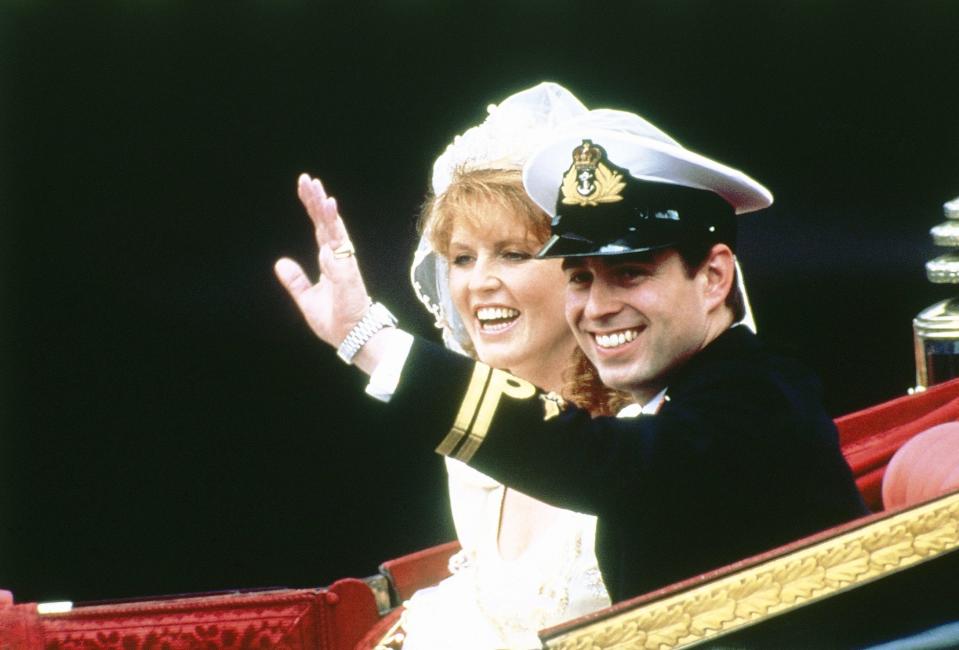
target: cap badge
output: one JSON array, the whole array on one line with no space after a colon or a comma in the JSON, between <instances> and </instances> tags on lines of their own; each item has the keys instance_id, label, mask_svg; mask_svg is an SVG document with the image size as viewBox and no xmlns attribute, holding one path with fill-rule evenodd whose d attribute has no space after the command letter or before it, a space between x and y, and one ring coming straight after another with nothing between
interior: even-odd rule
<instances>
[{"instance_id":1,"label":"cap badge","mask_svg":"<svg viewBox=\"0 0 959 650\"><path fill-rule=\"evenodd\" d=\"M563 196L561 203L571 205L595 206L601 203L611 203L623 200L621 193L626 185L621 174L612 170L603 162L606 158L605 150L589 140L583 140L581 145L572 152L573 163L564 175L561 191Z\"/></svg>"}]
</instances>

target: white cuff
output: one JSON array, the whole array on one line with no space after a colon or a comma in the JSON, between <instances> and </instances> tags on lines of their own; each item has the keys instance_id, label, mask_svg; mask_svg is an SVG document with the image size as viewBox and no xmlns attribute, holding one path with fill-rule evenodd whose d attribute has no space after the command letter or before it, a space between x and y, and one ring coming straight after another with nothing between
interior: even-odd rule
<instances>
[{"instance_id":1,"label":"white cuff","mask_svg":"<svg viewBox=\"0 0 959 650\"><path fill-rule=\"evenodd\" d=\"M403 336L395 336L397 343L389 348L370 376L369 382L365 390L367 394L382 402L389 402L397 388L414 339L413 335L401 330L396 331Z\"/></svg>"}]
</instances>

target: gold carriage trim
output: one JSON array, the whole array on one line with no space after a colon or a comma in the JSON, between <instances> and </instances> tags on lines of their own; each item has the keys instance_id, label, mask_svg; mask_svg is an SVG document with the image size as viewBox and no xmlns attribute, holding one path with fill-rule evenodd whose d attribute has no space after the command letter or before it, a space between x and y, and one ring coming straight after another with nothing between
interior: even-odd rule
<instances>
[{"instance_id":1,"label":"gold carriage trim","mask_svg":"<svg viewBox=\"0 0 959 650\"><path fill-rule=\"evenodd\" d=\"M646 648L674 648L702 642L725 633L798 608L889 575L959 548L959 496L958 492L927 504L884 518L851 531L711 582L570 631L558 631L552 636L544 635L544 645L551 650L590 650Z\"/></svg>"},{"instance_id":2,"label":"gold carriage trim","mask_svg":"<svg viewBox=\"0 0 959 650\"><path fill-rule=\"evenodd\" d=\"M536 395L536 388L530 383L503 371L494 369L484 364L477 362L467 391L452 428L437 448L436 452L468 463L482 444L488 431L501 397L505 395L514 399L528 399Z\"/></svg>"}]
</instances>

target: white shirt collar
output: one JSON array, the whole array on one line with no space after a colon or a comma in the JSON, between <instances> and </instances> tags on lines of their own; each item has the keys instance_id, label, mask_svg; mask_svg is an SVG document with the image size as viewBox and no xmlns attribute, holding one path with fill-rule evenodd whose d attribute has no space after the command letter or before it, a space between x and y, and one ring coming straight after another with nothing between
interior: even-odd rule
<instances>
[{"instance_id":1,"label":"white shirt collar","mask_svg":"<svg viewBox=\"0 0 959 650\"><path fill-rule=\"evenodd\" d=\"M636 417L640 415L651 415L657 412L666 398L666 388L665 388L644 405L634 404L627 405L617 413L617 417Z\"/></svg>"},{"instance_id":2,"label":"white shirt collar","mask_svg":"<svg viewBox=\"0 0 959 650\"><path fill-rule=\"evenodd\" d=\"M636 417L640 415L651 415L657 413L663 402L668 401L666 398L666 388L664 388L648 402L644 405L634 404L630 404L623 408L618 412L616 417ZM738 326L743 326L755 333L755 325L752 321L752 316L750 311L742 320L732 325L730 329L734 328Z\"/></svg>"}]
</instances>

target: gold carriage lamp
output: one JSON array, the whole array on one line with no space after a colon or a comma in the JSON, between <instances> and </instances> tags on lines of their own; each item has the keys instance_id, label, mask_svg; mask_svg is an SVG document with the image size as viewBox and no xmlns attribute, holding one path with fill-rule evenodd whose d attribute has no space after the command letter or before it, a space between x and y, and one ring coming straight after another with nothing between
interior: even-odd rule
<instances>
[{"instance_id":1,"label":"gold carriage lamp","mask_svg":"<svg viewBox=\"0 0 959 650\"><path fill-rule=\"evenodd\" d=\"M928 387L959 376L959 297L954 297L925 308L913 321L916 368L916 390L921 391ZM936 245L954 249L926 263L927 278L932 282L939 284L959 284L959 196L943 205L946 221L932 228L930 232Z\"/></svg>"}]
</instances>

